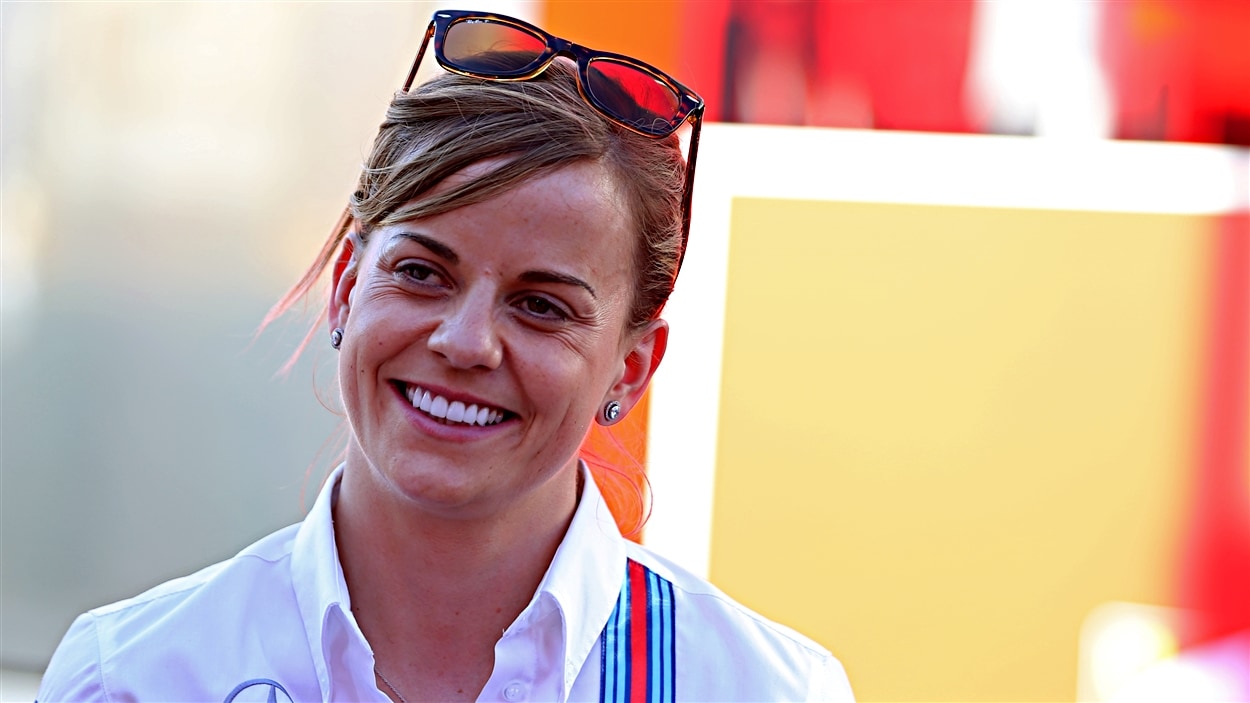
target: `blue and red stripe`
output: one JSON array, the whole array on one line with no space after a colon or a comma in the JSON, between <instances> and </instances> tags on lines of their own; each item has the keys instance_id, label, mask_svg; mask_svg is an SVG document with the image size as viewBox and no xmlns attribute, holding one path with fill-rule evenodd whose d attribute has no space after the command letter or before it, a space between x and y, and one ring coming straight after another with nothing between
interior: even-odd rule
<instances>
[{"instance_id":1,"label":"blue and red stripe","mask_svg":"<svg viewBox=\"0 0 1250 703\"><path fill-rule=\"evenodd\" d=\"M623 585L615 606L601 637L601 675L600 700L604 703L672 703L675 699L675 649L674 620L675 612L672 583L638 562L629 559Z\"/></svg>"}]
</instances>

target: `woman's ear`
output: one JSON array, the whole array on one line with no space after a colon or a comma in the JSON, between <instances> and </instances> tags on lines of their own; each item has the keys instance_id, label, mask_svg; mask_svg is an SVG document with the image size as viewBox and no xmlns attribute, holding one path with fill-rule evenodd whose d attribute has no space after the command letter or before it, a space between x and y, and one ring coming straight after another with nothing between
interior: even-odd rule
<instances>
[{"instance_id":1,"label":"woman's ear","mask_svg":"<svg viewBox=\"0 0 1250 703\"><path fill-rule=\"evenodd\" d=\"M603 403L614 400L621 404L621 416L627 414L640 400L665 353L668 339L669 329L666 321L658 319L651 322L639 332L634 333L632 342L626 351L622 367L622 373L603 399ZM602 424L610 424L599 414L598 421Z\"/></svg>"},{"instance_id":2,"label":"woman's ear","mask_svg":"<svg viewBox=\"0 0 1250 703\"><path fill-rule=\"evenodd\" d=\"M327 315L330 329L346 328L351 306L352 295L359 271L359 256L364 252L358 236L354 230L345 235L338 254L334 260L332 272L332 283Z\"/></svg>"}]
</instances>

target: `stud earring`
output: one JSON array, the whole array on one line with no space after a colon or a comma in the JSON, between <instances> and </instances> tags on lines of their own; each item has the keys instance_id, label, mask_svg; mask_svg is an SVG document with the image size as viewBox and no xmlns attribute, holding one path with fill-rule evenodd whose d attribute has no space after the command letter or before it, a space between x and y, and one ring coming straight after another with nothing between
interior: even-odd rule
<instances>
[{"instance_id":1,"label":"stud earring","mask_svg":"<svg viewBox=\"0 0 1250 703\"><path fill-rule=\"evenodd\" d=\"M609 424L614 422L619 418L621 411L621 404L615 400L610 400L604 405L602 412L602 417L605 422Z\"/></svg>"},{"instance_id":2,"label":"stud earring","mask_svg":"<svg viewBox=\"0 0 1250 703\"><path fill-rule=\"evenodd\" d=\"M343 338L344 332L342 328L336 328L331 332L330 339L331 346L336 350L340 348Z\"/></svg>"}]
</instances>

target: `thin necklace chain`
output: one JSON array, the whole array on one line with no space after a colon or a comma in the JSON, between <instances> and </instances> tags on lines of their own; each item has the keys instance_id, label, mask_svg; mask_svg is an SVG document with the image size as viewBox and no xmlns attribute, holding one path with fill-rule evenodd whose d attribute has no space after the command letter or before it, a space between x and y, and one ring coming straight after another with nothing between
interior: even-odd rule
<instances>
[{"instance_id":1,"label":"thin necklace chain","mask_svg":"<svg viewBox=\"0 0 1250 703\"><path fill-rule=\"evenodd\" d=\"M375 672L382 681L398 699L400 703L407 703L405 698L398 690L384 675L375 665Z\"/></svg>"}]
</instances>

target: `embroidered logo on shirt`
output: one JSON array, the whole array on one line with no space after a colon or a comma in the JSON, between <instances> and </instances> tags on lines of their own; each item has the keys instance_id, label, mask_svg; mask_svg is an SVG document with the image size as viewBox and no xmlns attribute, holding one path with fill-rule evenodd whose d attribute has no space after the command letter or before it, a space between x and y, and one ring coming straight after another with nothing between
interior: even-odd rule
<instances>
[{"instance_id":1,"label":"embroidered logo on shirt","mask_svg":"<svg viewBox=\"0 0 1250 703\"><path fill-rule=\"evenodd\" d=\"M629 559L623 585L615 607L601 636L601 675L600 702L605 703L672 703L675 698L675 654L673 586L671 582L639 563Z\"/></svg>"},{"instance_id":2,"label":"embroidered logo on shirt","mask_svg":"<svg viewBox=\"0 0 1250 703\"><path fill-rule=\"evenodd\" d=\"M293 703L293 699L282 685L270 679L259 678L245 681L234 688L225 699L223 703L244 703L250 701L265 701L265 703Z\"/></svg>"}]
</instances>

